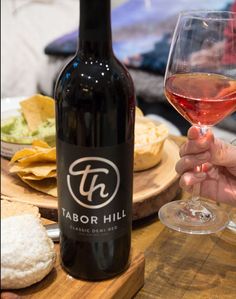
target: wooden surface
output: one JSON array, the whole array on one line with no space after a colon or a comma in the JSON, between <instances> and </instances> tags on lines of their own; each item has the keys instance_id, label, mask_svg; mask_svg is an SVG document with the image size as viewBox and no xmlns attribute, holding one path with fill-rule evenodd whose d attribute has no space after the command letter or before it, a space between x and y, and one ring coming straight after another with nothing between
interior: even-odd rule
<instances>
[{"instance_id":1,"label":"wooden surface","mask_svg":"<svg viewBox=\"0 0 236 299\"><path fill-rule=\"evenodd\" d=\"M160 299L236 299L236 234L228 229L216 234L208 235L190 235L173 231L163 226L156 215L138 221L134 223L132 243L134 247L144 252L146 264L145 269L145 282L144 286L134 298L139 299L153 298ZM177 199L186 198L187 194L183 193Z\"/></svg>"},{"instance_id":2,"label":"wooden surface","mask_svg":"<svg viewBox=\"0 0 236 299\"><path fill-rule=\"evenodd\" d=\"M133 297L136 299L236 299L236 234L227 229L219 233L210 235L190 235L176 232L165 227L161 224L156 213L148 217L133 222L132 246L145 254L145 282L143 288ZM175 199L186 199L189 195L185 193L180 193ZM186 139L178 137L174 139L179 145ZM94 299L98 298L95 294ZM223 205L222 208L227 208ZM227 207L228 211L231 208Z\"/></svg>"},{"instance_id":3,"label":"wooden surface","mask_svg":"<svg viewBox=\"0 0 236 299\"><path fill-rule=\"evenodd\" d=\"M58 260L56 266L48 276L42 281L35 285L23 290L15 290L14 292L23 298L27 298L46 299L44 298L57 299L59 298L68 299L78 298L83 299L93 299L97 298L108 299L127 299L133 297L143 285L144 281L144 258L141 253L133 255L129 269L124 273L116 278L100 282L91 282L75 279L65 273L61 268Z\"/></svg>"},{"instance_id":4,"label":"wooden surface","mask_svg":"<svg viewBox=\"0 0 236 299\"><path fill-rule=\"evenodd\" d=\"M145 262L143 253L141 253L136 249L132 250L129 268L123 273L115 278L99 282L92 282L75 279L62 270L60 263L59 252L59 244L55 244L55 249L57 253L57 258L55 266L48 276L47 276L40 282L30 287L19 290L11 290L22 298L49 299L57 299L61 298L66 299L109 299L130 299L137 293L144 283L144 274ZM51 223L51 221L43 220L43 224Z\"/></svg>"},{"instance_id":5,"label":"wooden surface","mask_svg":"<svg viewBox=\"0 0 236 299\"><path fill-rule=\"evenodd\" d=\"M175 142L168 138L165 143L161 162L155 167L145 171L134 173L133 211L133 219L139 219L150 215L157 212L162 205L172 200L177 194L179 190L178 181L178 176L175 171L175 165L179 158L178 147ZM44 194L33 189L20 180L17 175L9 174L8 161L2 158L1 161L1 193L3 198L21 202L29 203L45 209L57 209L57 198Z\"/></svg>"},{"instance_id":6,"label":"wooden surface","mask_svg":"<svg viewBox=\"0 0 236 299\"><path fill-rule=\"evenodd\" d=\"M140 220L135 221L133 225L132 246L145 253L145 285L133 299L236 299L236 234L228 229L216 234L208 235L191 235L177 232L169 229L160 223L157 214ZM185 192L181 192L175 199L187 199L190 195ZM172 137L180 145L186 140L185 137ZM227 211L233 211L232 207L221 204L221 208Z\"/></svg>"},{"instance_id":7,"label":"wooden surface","mask_svg":"<svg viewBox=\"0 0 236 299\"><path fill-rule=\"evenodd\" d=\"M150 215L158 211L160 207L164 204L173 200L179 191L178 176L175 170L175 165L179 158L179 149L175 142L169 139L168 138L165 142L163 151L162 160L157 166L146 171L138 172L134 173L134 183L133 206L133 218L134 220L142 218Z\"/></svg>"}]
</instances>

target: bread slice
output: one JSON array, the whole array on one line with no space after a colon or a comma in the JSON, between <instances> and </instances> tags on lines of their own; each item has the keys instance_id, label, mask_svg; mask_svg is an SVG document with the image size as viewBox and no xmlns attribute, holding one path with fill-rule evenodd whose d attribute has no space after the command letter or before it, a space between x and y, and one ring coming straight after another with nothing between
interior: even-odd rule
<instances>
[{"instance_id":1,"label":"bread slice","mask_svg":"<svg viewBox=\"0 0 236 299\"><path fill-rule=\"evenodd\" d=\"M1 200L1 219L6 218L12 216L20 215L25 214L32 214L36 216L36 217L40 217L39 210L39 208L35 206L26 203L7 201L9 200Z\"/></svg>"}]
</instances>

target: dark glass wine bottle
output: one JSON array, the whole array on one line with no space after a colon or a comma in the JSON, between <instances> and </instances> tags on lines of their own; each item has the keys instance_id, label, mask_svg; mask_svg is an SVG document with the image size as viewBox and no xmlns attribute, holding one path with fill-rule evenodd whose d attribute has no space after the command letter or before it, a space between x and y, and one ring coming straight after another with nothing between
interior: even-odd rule
<instances>
[{"instance_id":1,"label":"dark glass wine bottle","mask_svg":"<svg viewBox=\"0 0 236 299\"><path fill-rule=\"evenodd\" d=\"M132 208L133 157L135 100L133 83L127 70L115 57L112 49L110 11L110 0L80 0L80 25L78 50L75 56L65 67L58 79L55 90L56 112L57 158L60 238L61 263L64 269L74 277L89 280L100 280L112 277L122 272L128 267L131 241Z\"/></svg>"}]
</instances>

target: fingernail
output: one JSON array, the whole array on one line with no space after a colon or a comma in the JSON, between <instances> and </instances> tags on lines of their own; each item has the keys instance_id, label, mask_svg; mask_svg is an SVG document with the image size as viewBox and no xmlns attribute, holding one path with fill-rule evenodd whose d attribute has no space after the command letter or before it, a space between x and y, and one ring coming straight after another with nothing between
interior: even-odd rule
<instances>
[{"instance_id":1,"label":"fingernail","mask_svg":"<svg viewBox=\"0 0 236 299\"><path fill-rule=\"evenodd\" d=\"M193 175L197 178L203 178L207 175L206 174L205 172L198 172Z\"/></svg>"}]
</instances>

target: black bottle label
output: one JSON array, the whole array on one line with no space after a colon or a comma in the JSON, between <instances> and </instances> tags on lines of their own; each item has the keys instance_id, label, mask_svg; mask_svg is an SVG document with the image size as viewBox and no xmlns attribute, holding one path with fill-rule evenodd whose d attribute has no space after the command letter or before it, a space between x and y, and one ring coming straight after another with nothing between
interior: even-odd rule
<instances>
[{"instance_id":1,"label":"black bottle label","mask_svg":"<svg viewBox=\"0 0 236 299\"><path fill-rule=\"evenodd\" d=\"M133 171L133 141L115 146L111 147L94 148L80 147L57 140L58 179L59 209L60 227L63 233L76 240L92 241L113 239L123 235L131 229L132 215L132 193Z\"/></svg>"}]
</instances>

